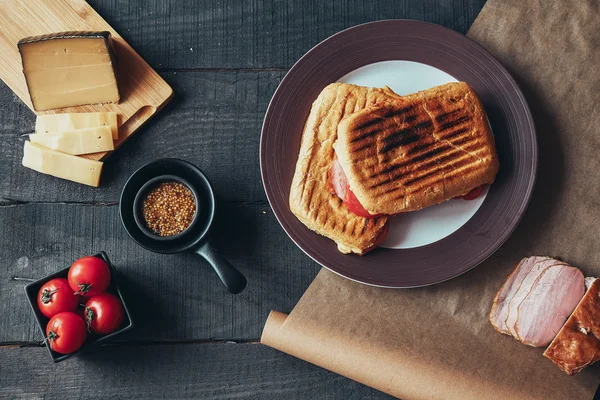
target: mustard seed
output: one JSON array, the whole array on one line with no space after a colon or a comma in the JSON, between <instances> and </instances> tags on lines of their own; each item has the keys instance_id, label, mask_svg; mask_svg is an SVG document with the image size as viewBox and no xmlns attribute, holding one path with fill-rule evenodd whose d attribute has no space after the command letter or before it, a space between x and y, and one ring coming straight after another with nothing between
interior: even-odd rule
<instances>
[{"instance_id":1,"label":"mustard seed","mask_svg":"<svg viewBox=\"0 0 600 400\"><path fill-rule=\"evenodd\" d=\"M181 183L175 182L164 182L159 184L148 193L143 202L143 214L147 227L156 234L164 237L177 235L189 227L194 217L196 210L196 205L194 196L190 189Z\"/></svg>"}]
</instances>

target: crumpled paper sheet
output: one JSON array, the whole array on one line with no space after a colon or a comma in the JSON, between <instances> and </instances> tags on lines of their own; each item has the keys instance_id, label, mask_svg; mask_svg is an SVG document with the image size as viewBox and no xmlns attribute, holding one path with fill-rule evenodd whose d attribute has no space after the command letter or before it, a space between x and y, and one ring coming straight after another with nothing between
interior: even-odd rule
<instances>
[{"instance_id":1,"label":"crumpled paper sheet","mask_svg":"<svg viewBox=\"0 0 600 400\"><path fill-rule=\"evenodd\" d=\"M488 260L470 272L453 280L427 288L404 290L380 289L359 284L322 270L289 316L273 310L265 326L261 342L265 344L405 400L466 399L516 399L539 400L592 399L600 379L600 365L593 366L570 378L543 356L543 349L527 347L510 337L497 333L487 319L494 295L518 260L526 255L545 255L558 256L581 269L586 276L600 276L600 6L599 0L557 1L489 0L468 33L469 37L483 45L509 69L523 90L535 120L539 145L539 163L538 178L532 201L524 218L507 243Z\"/></svg>"}]
</instances>

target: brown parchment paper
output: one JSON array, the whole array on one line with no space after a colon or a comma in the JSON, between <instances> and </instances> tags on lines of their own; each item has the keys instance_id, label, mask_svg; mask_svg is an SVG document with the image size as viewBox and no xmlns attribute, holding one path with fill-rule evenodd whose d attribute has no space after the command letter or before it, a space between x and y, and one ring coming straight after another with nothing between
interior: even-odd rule
<instances>
[{"instance_id":1,"label":"brown parchment paper","mask_svg":"<svg viewBox=\"0 0 600 400\"><path fill-rule=\"evenodd\" d=\"M489 0L467 35L483 45L509 69L525 93L536 123L540 154L538 179L531 204L521 224L505 245L487 261L467 274L445 283L422 289L395 290L370 287L346 280L326 270L321 271L289 316L273 311L267 320L261 341L265 344L403 399L546 399L592 399L600 378L600 365L593 366L570 378L542 355L543 349L529 347L494 331L487 318L494 295L518 260L527 255L556 255L578 267L588 276L600 276L600 0L557 1Z\"/></svg>"}]
</instances>

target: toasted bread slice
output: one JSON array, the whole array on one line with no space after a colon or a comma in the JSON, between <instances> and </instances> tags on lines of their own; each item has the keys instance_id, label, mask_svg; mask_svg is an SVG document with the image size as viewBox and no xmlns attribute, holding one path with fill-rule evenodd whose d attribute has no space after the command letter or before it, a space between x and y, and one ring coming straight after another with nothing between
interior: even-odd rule
<instances>
[{"instance_id":1,"label":"toasted bread slice","mask_svg":"<svg viewBox=\"0 0 600 400\"><path fill-rule=\"evenodd\" d=\"M333 162L335 154L332 146L337 137L337 126L344 117L352 113L385 101L399 97L388 88L380 89L363 87L340 83L333 83L326 87L314 102L303 132L300 151L291 187L289 200L291 211L310 229L335 241L340 252L362 254L374 246L387 221L386 217L370 219L359 217L349 211L338 196L331 193L328 181L328 171Z\"/></svg>"},{"instance_id":2,"label":"toasted bread slice","mask_svg":"<svg viewBox=\"0 0 600 400\"><path fill-rule=\"evenodd\" d=\"M374 214L386 214L390 215L421 209L467 193L478 186L493 183L499 167L493 136L481 102L472 88L463 82L447 84L406 96L395 97L347 116L338 124L338 139L334 147L351 189L365 209Z\"/></svg>"}]
</instances>

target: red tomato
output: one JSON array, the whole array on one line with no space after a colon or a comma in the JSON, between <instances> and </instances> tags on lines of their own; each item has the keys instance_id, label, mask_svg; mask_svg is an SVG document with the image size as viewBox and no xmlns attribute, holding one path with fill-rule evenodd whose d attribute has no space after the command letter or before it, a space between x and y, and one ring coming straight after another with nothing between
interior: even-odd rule
<instances>
[{"instance_id":1,"label":"red tomato","mask_svg":"<svg viewBox=\"0 0 600 400\"><path fill-rule=\"evenodd\" d=\"M50 318L61 312L70 311L75 311L79 303L79 296L75 295L66 278L55 278L45 283L40 289L38 293L37 300L38 307L43 315Z\"/></svg>"},{"instance_id":2,"label":"red tomato","mask_svg":"<svg viewBox=\"0 0 600 400\"><path fill-rule=\"evenodd\" d=\"M350 211L360 217L367 218L376 218L382 215L380 214L372 214L363 207L352 191L348 185L346 192L346 196L345 194L344 202Z\"/></svg>"},{"instance_id":3,"label":"red tomato","mask_svg":"<svg viewBox=\"0 0 600 400\"><path fill-rule=\"evenodd\" d=\"M97 334L105 335L116 331L123 323L125 315L125 311L119 298L110 293L103 293L92 297L86 304L85 311L85 317L88 329Z\"/></svg>"},{"instance_id":4,"label":"red tomato","mask_svg":"<svg viewBox=\"0 0 600 400\"><path fill-rule=\"evenodd\" d=\"M342 199L344 203L350 211L358 216L366 218L375 218L381 216L381 214L377 214L375 215L368 212L359 201L351 189L346 176L337 158L336 158L333 163L328 172L328 176L330 191Z\"/></svg>"},{"instance_id":5,"label":"red tomato","mask_svg":"<svg viewBox=\"0 0 600 400\"><path fill-rule=\"evenodd\" d=\"M82 346L86 339L86 325L82 318L72 312L61 312L52 317L48 323L46 329L46 339L48 344L52 350L61 354L66 354L71 353L77 350Z\"/></svg>"},{"instance_id":6,"label":"red tomato","mask_svg":"<svg viewBox=\"0 0 600 400\"><path fill-rule=\"evenodd\" d=\"M481 185L481 186L475 188L471 190L471 191L464 195L459 197L465 200L473 200L479 197L482 193L485 187L485 185Z\"/></svg>"},{"instance_id":7,"label":"red tomato","mask_svg":"<svg viewBox=\"0 0 600 400\"><path fill-rule=\"evenodd\" d=\"M110 271L108 266L102 259L91 256L87 256L79 259L73 263L68 272L68 281L70 286L76 294L88 296L93 296L104 292L110 283Z\"/></svg>"}]
</instances>

